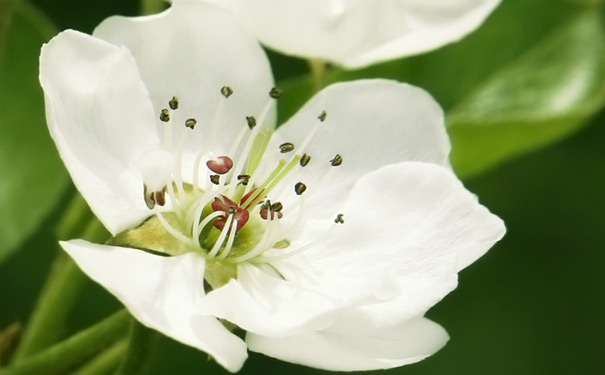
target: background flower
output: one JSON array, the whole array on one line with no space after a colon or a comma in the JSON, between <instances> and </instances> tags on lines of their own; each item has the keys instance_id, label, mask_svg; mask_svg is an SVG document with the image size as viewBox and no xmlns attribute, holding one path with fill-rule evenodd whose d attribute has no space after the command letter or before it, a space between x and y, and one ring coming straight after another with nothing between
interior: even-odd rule
<instances>
[{"instance_id":1,"label":"background flower","mask_svg":"<svg viewBox=\"0 0 605 375\"><path fill-rule=\"evenodd\" d=\"M209 0L230 10L269 48L289 55L326 60L350 68L361 67L383 61L426 52L456 41L476 29L498 4L499 0L308 0Z\"/></svg>"}]
</instances>

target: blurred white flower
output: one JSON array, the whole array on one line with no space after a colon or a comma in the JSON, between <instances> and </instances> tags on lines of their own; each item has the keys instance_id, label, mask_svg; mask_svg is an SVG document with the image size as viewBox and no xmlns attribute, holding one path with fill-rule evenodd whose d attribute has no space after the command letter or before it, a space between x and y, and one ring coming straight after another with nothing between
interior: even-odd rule
<instances>
[{"instance_id":1,"label":"blurred white flower","mask_svg":"<svg viewBox=\"0 0 605 375\"><path fill-rule=\"evenodd\" d=\"M382 79L336 84L320 92L283 126L274 131L276 102L281 93L274 89L268 61L258 43L225 10L199 2L179 2L162 14L141 18L109 17L90 35L65 30L43 47L40 70L50 132L78 190L114 237L105 245L75 239L61 244L87 274L114 294L140 322L184 343L207 352L229 371L240 370L249 349L292 362L333 370L360 370L388 368L418 361L438 350L448 339L442 327L422 317L428 309L456 286L458 272L487 251L504 233L503 224L466 191L448 167L449 144L444 128L442 111L429 95L417 88ZM233 334L245 330L245 340Z\"/></svg>"},{"instance_id":2,"label":"blurred white flower","mask_svg":"<svg viewBox=\"0 0 605 375\"><path fill-rule=\"evenodd\" d=\"M380 62L430 51L460 39L477 28L498 4L500 0L294 0L204 0L221 5L233 12L261 42L270 48L289 55L326 60L350 68L357 68Z\"/></svg>"}]
</instances>

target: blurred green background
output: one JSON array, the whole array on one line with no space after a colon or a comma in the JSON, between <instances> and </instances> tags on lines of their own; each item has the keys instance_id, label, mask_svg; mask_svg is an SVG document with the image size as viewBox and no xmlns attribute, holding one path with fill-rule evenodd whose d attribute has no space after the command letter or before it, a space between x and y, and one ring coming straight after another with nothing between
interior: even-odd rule
<instances>
[{"instance_id":1,"label":"blurred green background","mask_svg":"<svg viewBox=\"0 0 605 375\"><path fill-rule=\"evenodd\" d=\"M599 1L531 0L505 0L480 29L461 42L429 54L383 64L355 72L332 71L329 81L371 77L387 77L416 84L430 91L445 108L454 145L453 163L468 189L477 194L481 202L505 221L509 233L487 255L461 273L459 287L427 314L446 328L451 337L449 344L436 355L416 364L385 372L392 375L471 374L604 374L605 298L605 128L605 36L602 20L605 14ZM8 27L4 27L11 1L0 0L0 38L4 39L0 76L0 101L4 115L0 117L0 267L0 330L16 321L26 323L57 251L55 230L59 216L73 191L45 128L41 92L37 86L37 57L41 44L59 30L71 28L90 33L99 22L111 14L138 15L139 5L137 1L43 0L18 4ZM209 360L206 354L159 336L147 374L223 374L227 372ZM277 82L285 91L281 119L286 119L312 92L304 61L270 53ZM72 332L94 323L120 307L113 297L89 281L66 327L56 327L59 333ZM320 374L326 372L293 365L252 353L241 374ZM570 94L571 82L581 87Z\"/></svg>"}]
</instances>

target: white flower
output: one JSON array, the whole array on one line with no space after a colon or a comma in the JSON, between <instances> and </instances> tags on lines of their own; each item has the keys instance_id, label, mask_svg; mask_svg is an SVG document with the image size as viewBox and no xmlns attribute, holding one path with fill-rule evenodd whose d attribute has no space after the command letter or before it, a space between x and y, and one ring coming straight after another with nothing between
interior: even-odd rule
<instances>
[{"instance_id":1,"label":"white flower","mask_svg":"<svg viewBox=\"0 0 605 375\"><path fill-rule=\"evenodd\" d=\"M387 368L415 362L437 351L448 340L443 328L422 317L427 310L456 286L457 273L487 251L504 233L503 224L466 191L447 166L449 147L440 108L423 90L391 81L372 80L338 84L323 90L274 133L276 96L268 62L259 45L222 9L198 2L179 2L163 14L137 18L112 17L102 23L91 36L73 31L62 32L42 49L40 75L45 94L49 129L76 186L114 237L105 245L76 240L61 243L63 247L90 277L116 296L139 321L179 341L207 352L231 372L241 368L249 349L289 361L331 370L357 370ZM246 331L245 342L231 331L236 326Z\"/></svg>"},{"instance_id":2,"label":"white flower","mask_svg":"<svg viewBox=\"0 0 605 375\"><path fill-rule=\"evenodd\" d=\"M430 51L460 39L477 28L498 4L500 0L294 0L205 0L224 6L235 14L262 43L271 48L289 55L327 60L349 68L357 68L388 60Z\"/></svg>"}]
</instances>

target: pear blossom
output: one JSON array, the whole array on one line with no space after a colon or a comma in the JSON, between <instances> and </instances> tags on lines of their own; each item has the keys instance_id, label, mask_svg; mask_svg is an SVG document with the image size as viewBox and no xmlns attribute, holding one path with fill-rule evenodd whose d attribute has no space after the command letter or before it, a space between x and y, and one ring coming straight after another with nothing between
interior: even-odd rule
<instances>
[{"instance_id":1,"label":"pear blossom","mask_svg":"<svg viewBox=\"0 0 605 375\"><path fill-rule=\"evenodd\" d=\"M295 363L331 370L362 370L388 368L416 362L438 351L449 338L443 328L424 317L426 311L456 286L458 272L483 254L504 235L503 222L478 203L454 175L448 164L449 143L444 127L442 110L424 90L389 80L367 80L333 85L316 94L297 114L276 130L276 107L282 92L276 89L264 51L228 11L206 3L182 1L160 14L143 17L112 17L102 22L90 36L73 30L63 31L42 48L39 77L44 90L49 130L78 190L113 237L103 245L75 239L60 244L87 275L117 297L138 321L174 339L208 353L229 371L239 371L250 350Z\"/></svg>"},{"instance_id":2,"label":"pear blossom","mask_svg":"<svg viewBox=\"0 0 605 375\"><path fill-rule=\"evenodd\" d=\"M218 4L233 12L262 43L270 48L289 55L326 60L350 68L358 68L380 62L430 51L458 40L475 30L496 7L501 0L283 0L203 0Z\"/></svg>"}]
</instances>

